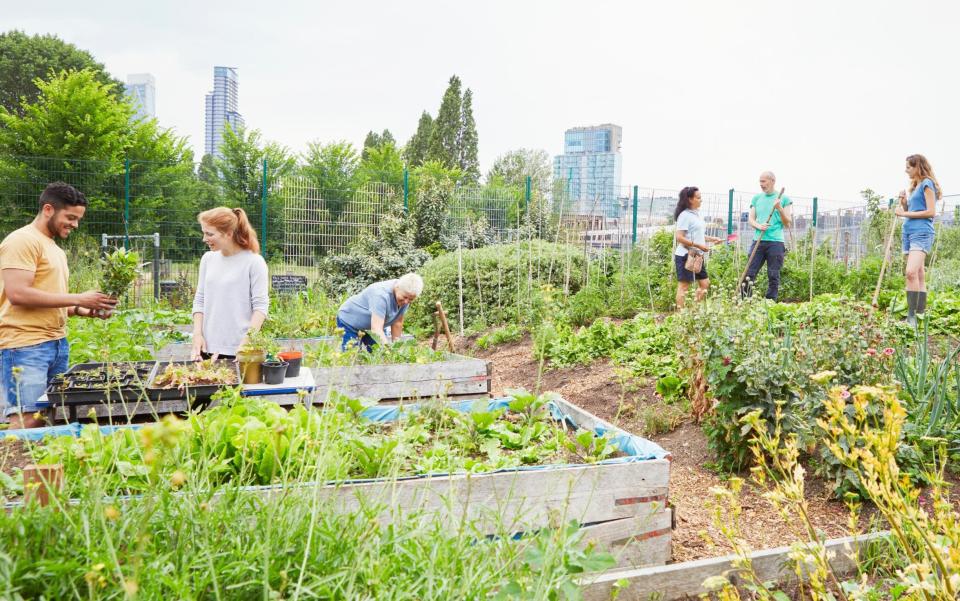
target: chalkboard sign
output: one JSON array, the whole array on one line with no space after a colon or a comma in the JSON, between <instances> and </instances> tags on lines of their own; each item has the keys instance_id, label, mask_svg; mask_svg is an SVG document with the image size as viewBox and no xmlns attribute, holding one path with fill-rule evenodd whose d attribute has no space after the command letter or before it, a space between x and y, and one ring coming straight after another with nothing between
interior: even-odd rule
<instances>
[{"instance_id":1,"label":"chalkboard sign","mask_svg":"<svg viewBox=\"0 0 960 601\"><path fill-rule=\"evenodd\" d=\"M279 293L291 293L307 291L307 276L285 274L283 275L271 275L271 283L273 290Z\"/></svg>"}]
</instances>

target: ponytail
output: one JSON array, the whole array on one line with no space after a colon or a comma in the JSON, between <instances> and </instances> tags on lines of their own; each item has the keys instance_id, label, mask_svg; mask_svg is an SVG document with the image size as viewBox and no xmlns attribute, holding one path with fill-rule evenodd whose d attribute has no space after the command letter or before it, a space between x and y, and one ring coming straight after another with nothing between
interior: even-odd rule
<instances>
[{"instance_id":1,"label":"ponytail","mask_svg":"<svg viewBox=\"0 0 960 601\"><path fill-rule=\"evenodd\" d=\"M239 247L256 253L260 253L260 247L255 230L251 225L244 209L238 208L217 207L200 213L198 217L198 222L212 226L222 233L231 235L234 241Z\"/></svg>"},{"instance_id":2,"label":"ponytail","mask_svg":"<svg viewBox=\"0 0 960 601\"><path fill-rule=\"evenodd\" d=\"M259 254L260 248L256 232L251 225L244 209L239 207L232 210L237 220L237 224L233 236L235 242L241 247Z\"/></svg>"}]
</instances>

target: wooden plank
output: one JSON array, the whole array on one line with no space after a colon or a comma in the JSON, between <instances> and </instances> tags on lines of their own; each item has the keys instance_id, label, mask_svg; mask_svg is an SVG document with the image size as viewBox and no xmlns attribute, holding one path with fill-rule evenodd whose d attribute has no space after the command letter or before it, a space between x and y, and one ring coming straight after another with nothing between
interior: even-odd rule
<instances>
[{"instance_id":1,"label":"wooden plank","mask_svg":"<svg viewBox=\"0 0 960 601\"><path fill-rule=\"evenodd\" d=\"M486 377L487 371L485 360L462 360L417 364L365 365L336 367L312 367L316 384L336 384L343 385L430 382L438 379L451 380L459 380L477 377Z\"/></svg>"},{"instance_id":2,"label":"wooden plank","mask_svg":"<svg viewBox=\"0 0 960 601\"><path fill-rule=\"evenodd\" d=\"M668 524L670 517L665 505L669 476L669 464L665 459L603 465L586 465L480 474L462 474L396 480L310 486L309 492L331 500L336 510L351 511L361 506L380 504L384 507L378 518L385 523L395 519L405 519L417 513L436 515L451 522L474 521L489 528L501 526L512 532L560 525L573 520L583 523L600 522L640 516L646 524L663 524L657 514L664 514ZM267 497L292 493L289 487L263 489L262 494ZM622 503L623 499L643 499L643 502Z\"/></svg>"},{"instance_id":3,"label":"wooden plank","mask_svg":"<svg viewBox=\"0 0 960 601\"><path fill-rule=\"evenodd\" d=\"M739 581L734 563L738 556L730 555L722 557L705 559L663 566L609 571L581 581L585 601L604 601L609 599L615 583L622 579L628 581L629 585L621 590L618 598L627 600L656 598L666 601L698 596L709 592L701 586L706 579L715 576L727 576L735 586ZM774 549L757 551L749 555L754 569L762 580L785 582L796 576L785 563L791 547L779 547ZM825 544L828 553L832 553L831 565L838 574L851 573L856 567L850 556L852 550L887 536L886 531L866 535L828 540Z\"/></svg>"},{"instance_id":4,"label":"wooden plank","mask_svg":"<svg viewBox=\"0 0 960 601\"><path fill-rule=\"evenodd\" d=\"M663 511L654 511L649 514L589 525L582 528L584 542L592 542L600 549L612 553L617 560L617 566L621 568L638 568L646 566L663 565L671 559L672 515L670 508Z\"/></svg>"}]
</instances>

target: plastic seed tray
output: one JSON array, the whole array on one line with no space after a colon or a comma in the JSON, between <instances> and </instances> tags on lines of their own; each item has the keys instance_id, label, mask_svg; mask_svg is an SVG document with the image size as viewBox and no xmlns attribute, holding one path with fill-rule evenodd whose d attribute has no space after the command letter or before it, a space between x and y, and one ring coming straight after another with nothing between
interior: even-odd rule
<instances>
[{"instance_id":1,"label":"plastic seed tray","mask_svg":"<svg viewBox=\"0 0 960 601\"><path fill-rule=\"evenodd\" d=\"M157 361L149 380L147 393L150 399L155 401L191 398L197 401L209 401L210 397L222 388L239 385L240 379L239 365L231 360L217 360L217 366L226 366L230 368L233 378L230 382L187 385L181 387L173 386L159 387L156 383L157 379L162 375L169 365L195 365L199 362L185 361Z\"/></svg>"},{"instance_id":2,"label":"plastic seed tray","mask_svg":"<svg viewBox=\"0 0 960 601\"><path fill-rule=\"evenodd\" d=\"M138 362L84 363L74 365L65 373L55 377L46 391L49 402L58 405L72 405L134 401L143 397L145 388L156 365L154 361Z\"/></svg>"}]
</instances>

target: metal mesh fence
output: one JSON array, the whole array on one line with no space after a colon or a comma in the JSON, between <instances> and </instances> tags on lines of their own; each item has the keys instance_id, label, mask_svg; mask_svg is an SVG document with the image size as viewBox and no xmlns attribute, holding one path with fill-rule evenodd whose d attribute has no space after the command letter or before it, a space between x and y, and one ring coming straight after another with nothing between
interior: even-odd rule
<instances>
[{"instance_id":1,"label":"metal mesh fence","mask_svg":"<svg viewBox=\"0 0 960 601\"><path fill-rule=\"evenodd\" d=\"M370 181L349 189L322 189L313 178L300 174L272 177L266 165L247 168L223 178L188 163L171 164L133 160L76 160L39 157L0 156L0 195L5 205L0 214L0 237L29 222L37 212L37 199L48 181L66 181L83 191L91 203L80 228L65 245L69 252L95 254L100 251L105 235L108 245L123 245L139 250L145 262L144 277L137 285L137 295L190 293L204 247L196 217L200 211L220 205L244 207L259 235L272 271L320 277L325 257L346 253L361 239L376 239L384 214L405 212L415 221L439 199L444 221L434 242L465 248L535 236L592 249L645 250L657 231L673 232L673 214L678 198L678 190L624 185L612 195L583 196L564 180L556 180L550 189L498 183L476 187L420 182L412 172L402 186ZM787 233L788 246L797 246L812 238L822 252L851 267L868 255L882 253L883 237L871 215L888 210L888 198L873 206L844 206L839 202L792 196L794 221ZM747 220L754 192L722 192L701 191L702 211L709 235L727 239L746 253L755 234ZM938 203L937 231L951 232L960 220L960 195L950 195ZM953 259L953 242L944 242L950 235L938 236L934 255ZM159 247L154 247L155 235L159 235Z\"/></svg>"}]
</instances>

